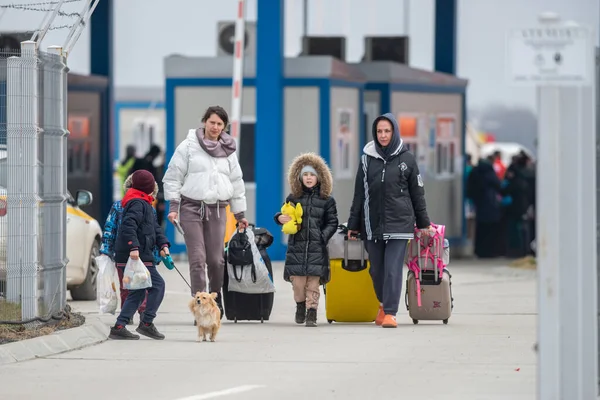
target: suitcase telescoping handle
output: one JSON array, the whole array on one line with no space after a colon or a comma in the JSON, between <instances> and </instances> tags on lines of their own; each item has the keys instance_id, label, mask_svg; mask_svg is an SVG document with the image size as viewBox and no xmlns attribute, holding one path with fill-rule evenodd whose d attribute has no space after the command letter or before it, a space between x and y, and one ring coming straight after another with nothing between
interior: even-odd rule
<instances>
[{"instance_id":1,"label":"suitcase telescoping handle","mask_svg":"<svg viewBox=\"0 0 600 400\"><path fill-rule=\"evenodd\" d=\"M422 237L416 237L418 249L418 253L417 260L419 271L419 280L422 281L422 273L423 269L422 267L421 260L423 255L421 249L425 246L425 265L426 267L429 258L429 254L434 243L436 244L436 248L439 249L440 247L439 239L437 236L431 237L430 235L426 244ZM434 278L436 284L439 279L439 275L438 264L439 256L437 252L433 254Z\"/></svg>"},{"instance_id":2,"label":"suitcase telescoping handle","mask_svg":"<svg viewBox=\"0 0 600 400\"><path fill-rule=\"evenodd\" d=\"M342 268L350 272L359 272L367 268L367 259L364 255L364 241L359 237L361 236L356 236L356 240L360 241L361 251L361 260L348 260L348 248L350 240L347 235L344 235L344 258L342 262Z\"/></svg>"}]
</instances>

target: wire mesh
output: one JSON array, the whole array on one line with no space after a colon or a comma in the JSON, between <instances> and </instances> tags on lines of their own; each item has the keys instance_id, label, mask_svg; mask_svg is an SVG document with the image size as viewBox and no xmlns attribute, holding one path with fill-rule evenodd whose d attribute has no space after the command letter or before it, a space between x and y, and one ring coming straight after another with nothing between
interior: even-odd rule
<instances>
[{"instance_id":1,"label":"wire mesh","mask_svg":"<svg viewBox=\"0 0 600 400\"><path fill-rule=\"evenodd\" d=\"M20 52L6 53L0 58L0 77L5 76L0 85L0 143L4 142L4 153L0 153L0 322L29 323L36 321L46 321L59 316L66 305L66 204L67 196L65 162L67 133L66 126L66 68L62 55L36 51L35 43L24 43Z\"/></svg>"}]
</instances>

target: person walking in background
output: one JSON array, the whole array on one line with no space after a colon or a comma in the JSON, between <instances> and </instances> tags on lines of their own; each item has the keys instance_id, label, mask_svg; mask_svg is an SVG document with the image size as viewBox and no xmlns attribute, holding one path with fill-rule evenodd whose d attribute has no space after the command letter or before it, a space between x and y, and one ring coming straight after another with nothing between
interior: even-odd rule
<instances>
[{"instance_id":1,"label":"person walking in background","mask_svg":"<svg viewBox=\"0 0 600 400\"><path fill-rule=\"evenodd\" d=\"M475 208L472 200L467 194L465 197L465 216L467 224L467 238L471 241L473 241L475 236ZM465 168L463 180L463 184L466 192L467 185L470 174L474 167L471 154L466 153L465 162Z\"/></svg>"},{"instance_id":2,"label":"person walking in background","mask_svg":"<svg viewBox=\"0 0 600 400\"><path fill-rule=\"evenodd\" d=\"M474 251L476 256L480 258L492 258L497 256L499 228L502 214L501 207L501 182L493 167L494 155L480 159L478 165L474 167L470 174L467 185L467 196L472 199L475 207L476 228L475 229L475 242Z\"/></svg>"},{"instance_id":3,"label":"person walking in background","mask_svg":"<svg viewBox=\"0 0 600 400\"><path fill-rule=\"evenodd\" d=\"M370 271L374 287L380 306L376 319L376 325L391 328L397 327L396 317L402 289L403 269L407 241L414 238L415 224L425 236L430 234L431 228L426 206L424 184L414 155L403 146L397 122L392 113L388 113L376 118L372 126L373 140L364 147L362 161L357 172L353 199L348 222L348 235L350 239L360 232L362 237L367 239L366 245L371 265Z\"/></svg>"},{"instance_id":4,"label":"person walking in background","mask_svg":"<svg viewBox=\"0 0 600 400\"><path fill-rule=\"evenodd\" d=\"M223 284L224 270L224 239L226 223L226 207L228 203L240 229L248 228L248 222L245 217L246 206L245 188L242 171L236 153L236 142L225 130L229 121L226 111L221 106L212 106L206 110L202 119L203 127L189 130L187 137L176 149L163 178L165 200L169 202L169 212L167 218L173 223L178 220L183 230L190 266L191 294L206 291L206 283L205 272L208 267L209 291L219 293L216 300L223 316L221 288Z\"/></svg>"},{"instance_id":5,"label":"person walking in background","mask_svg":"<svg viewBox=\"0 0 600 400\"><path fill-rule=\"evenodd\" d=\"M126 148L126 156L117 168L117 172L122 187L121 192L121 197L124 196L126 189L124 188L124 184L126 179L130 174L133 166L136 161L136 149L134 145L128 145Z\"/></svg>"}]
</instances>

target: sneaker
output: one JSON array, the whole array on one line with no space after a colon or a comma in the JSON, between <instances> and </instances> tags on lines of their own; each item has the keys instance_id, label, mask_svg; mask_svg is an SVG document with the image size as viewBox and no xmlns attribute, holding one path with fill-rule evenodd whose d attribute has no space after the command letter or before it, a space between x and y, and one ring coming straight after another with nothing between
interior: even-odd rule
<instances>
[{"instance_id":1,"label":"sneaker","mask_svg":"<svg viewBox=\"0 0 600 400\"><path fill-rule=\"evenodd\" d=\"M397 324L396 317L392 315L387 314L384 318L382 323L382 327L385 328L397 328Z\"/></svg>"},{"instance_id":2,"label":"sneaker","mask_svg":"<svg viewBox=\"0 0 600 400\"><path fill-rule=\"evenodd\" d=\"M298 324L304 324L306 320L306 311L307 313L306 306L306 302L298 302L297 305L295 317L295 322Z\"/></svg>"},{"instance_id":3,"label":"sneaker","mask_svg":"<svg viewBox=\"0 0 600 400\"><path fill-rule=\"evenodd\" d=\"M381 326L385 317L385 315L382 304L381 306L380 304L379 309L375 320L375 324L378 326Z\"/></svg>"},{"instance_id":4,"label":"sneaker","mask_svg":"<svg viewBox=\"0 0 600 400\"><path fill-rule=\"evenodd\" d=\"M141 334L147 337L157 340L161 340L165 339L165 336L159 332L153 323L148 324L141 321L136 330L136 331Z\"/></svg>"},{"instance_id":5,"label":"sneaker","mask_svg":"<svg viewBox=\"0 0 600 400\"><path fill-rule=\"evenodd\" d=\"M109 338L115 340L139 340L140 336L134 334L128 331L126 327L122 325L116 325L112 327L111 327L110 331Z\"/></svg>"},{"instance_id":6,"label":"sneaker","mask_svg":"<svg viewBox=\"0 0 600 400\"><path fill-rule=\"evenodd\" d=\"M312 309L308 309L306 316L306 326L309 327L316 327L317 325L317 311L318 310L310 308Z\"/></svg>"}]
</instances>

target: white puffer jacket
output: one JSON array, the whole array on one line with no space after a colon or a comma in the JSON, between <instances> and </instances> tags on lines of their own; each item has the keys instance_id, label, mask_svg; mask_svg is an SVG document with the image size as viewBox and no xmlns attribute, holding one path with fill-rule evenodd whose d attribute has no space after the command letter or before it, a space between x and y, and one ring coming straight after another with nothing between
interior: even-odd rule
<instances>
[{"instance_id":1,"label":"white puffer jacket","mask_svg":"<svg viewBox=\"0 0 600 400\"><path fill-rule=\"evenodd\" d=\"M195 130L191 129L186 138L176 149L163 178L165 200L180 202L181 196L211 204L230 201L231 212L235 214L246 211L246 201L242 170L235 152L227 157L211 157L200 145Z\"/></svg>"}]
</instances>

